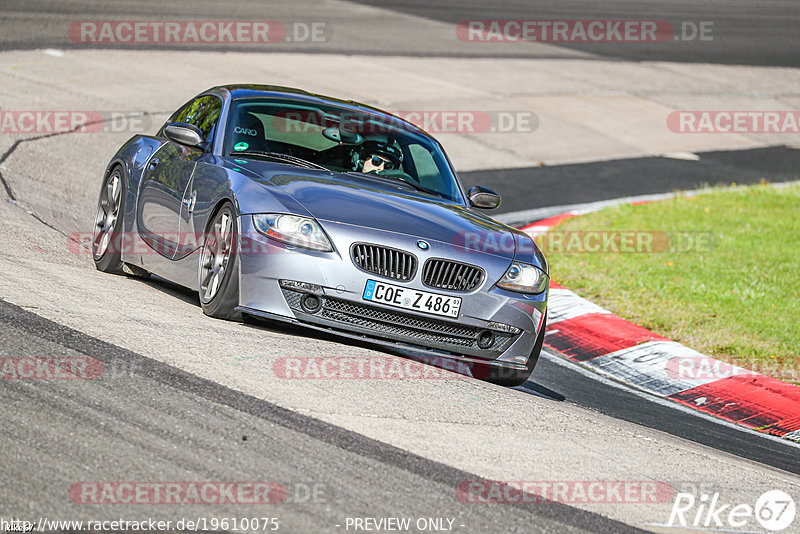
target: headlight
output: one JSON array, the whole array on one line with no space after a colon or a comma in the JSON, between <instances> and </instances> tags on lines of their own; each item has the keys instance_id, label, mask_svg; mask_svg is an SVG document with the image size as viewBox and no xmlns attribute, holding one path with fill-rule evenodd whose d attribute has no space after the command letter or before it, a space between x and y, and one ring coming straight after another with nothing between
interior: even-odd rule
<instances>
[{"instance_id":1,"label":"headlight","mask_svg":"<svg viewBox=\"0 0 800 534\"><path fill-rule=\"evenodd\" d=\"M547 288L548 282L548 277L542 270L535 266L519 262L513 262L512 264L497 284L497 286L508 290L522 293L537 294L542 292Z\"/></svg>"},{"instance_id":2,"label":"headlight","mask_svg":"<svg viewBox=\"0 0 800 534\"><path fill-rule=\"evenodd\" d=\"M332 252L333 248L328 238L315 220L310 218L283 214L261 214L252 216L255 228L261 233L276 240L289 244L320 251Z\"/></svg>"}]
</instances>

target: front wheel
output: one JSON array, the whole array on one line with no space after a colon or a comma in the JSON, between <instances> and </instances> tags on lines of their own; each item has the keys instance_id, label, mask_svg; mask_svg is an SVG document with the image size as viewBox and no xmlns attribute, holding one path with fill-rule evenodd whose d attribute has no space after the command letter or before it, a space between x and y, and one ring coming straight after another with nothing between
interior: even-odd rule
<instances>
[{"instance_id":1,"label":"front wheel","mask_svg":"<svg viewBox=\"0 0 800 534\"><path fill-rule=\"evenodd\" d=\"M198 281L200 302L204 313L212 317L230 320L241 320L241 313L235 310L239 303L238 248L238 228L233 206L230 202L226 202L214 215L205 232L198 268Z\"/></svg>"},{"instance_id":2,"label":"front wheel","mask_svg":"<svg viewBox=\"0 0 800 534\"><path fill-rule=\"evenodd\" d=\"M537 363L542 349L546 324L546 316L542 323L541 328L536 340L535 344L527 361L525 370L521 370L481 365L478 369L473 368L473 375L488 382L507 387L511 387L520 386L528 380L533 372Z\"/></svg>"},{"instance_id":3,"label":"front wheel","mask_svg":"<svg viewBox=\"0 0 800 534\"><path fill-rule=\"evenodd\" d=\"M112 171L105 180L101 189L95 221L92 248L94 261L97 269L101 271L119 274L123 274L123 266L121 250L122 233L124 229L125 191L126 186L123 172L118 165Z\"/></svg>"}]
</instances>

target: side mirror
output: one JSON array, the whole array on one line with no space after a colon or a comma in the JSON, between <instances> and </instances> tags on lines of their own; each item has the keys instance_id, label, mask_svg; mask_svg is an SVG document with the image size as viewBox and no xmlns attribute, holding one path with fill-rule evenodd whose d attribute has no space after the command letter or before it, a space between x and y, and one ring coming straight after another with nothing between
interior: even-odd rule
<instances>
[{"instance_id":1,"label":"side mirror","mask_svg":"<svg viewBox=\"0 0 800 534\"><path fill-rule=\"evenodd\" d=\"M198 127L191 124L178 122L166 125L164 132L167 138L179 144L190 147L205 148L201 146L204 142L202 131Z\"/></svg>"},{"instance_id":2,"label":"side mirror","mask_svg":"<svg viewBox=\"0 0 800 534\"><path fill-rule=\"evenodd\" d=\"M470 204L476 208L487 209L493 209L498 207L501 202L501 197L490 189L480 186L475 186L470 188L467 194Z\"/></svg>"}]
</instances>

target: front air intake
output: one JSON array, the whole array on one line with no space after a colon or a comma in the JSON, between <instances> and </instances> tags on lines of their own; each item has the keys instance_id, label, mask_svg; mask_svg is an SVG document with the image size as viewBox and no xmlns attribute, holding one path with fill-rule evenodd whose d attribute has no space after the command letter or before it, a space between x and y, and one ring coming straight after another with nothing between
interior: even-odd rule
<instances>
[{"instance_id":1,"label":"front air intake","mask_svg":"<svg viewBox=\"0 0 800 534\"><path fill-rule=\"evenodd\" d=\"M351 251L352 260L359 269L383 277L401 281L409 281L414 277L417 267L417 261L414 255L400 250L372 244L357 243L352 246Z\"/></svg>"},{"instance_id":2,"label":"front air intake","mask_svg":"<svg viewBox=\"0 0 800 534\"><path fill-rule=\"evenodd\" d=\"M423 269L422 278L423 284L430 287L455 291L470 291L480 286L484 279L484 271L478 267L463 263L450 260L433 258L426 261Z\"/></svg>"}]
</instances>

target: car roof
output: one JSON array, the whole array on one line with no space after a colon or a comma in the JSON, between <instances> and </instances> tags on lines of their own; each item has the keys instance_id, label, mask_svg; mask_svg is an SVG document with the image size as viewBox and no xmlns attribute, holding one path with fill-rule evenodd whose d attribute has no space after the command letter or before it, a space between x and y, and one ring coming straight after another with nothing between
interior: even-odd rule
<instances>
[{"instance_id":1,"label":"car roof","mask_svg":"<svg viewBox=\"0 0 800 534\"><path fill-rule=\"evenodd\" d=\"M308 103L333 104L355 111L367 111L402 123L419 132L431 138L429 134L409 121L378 108L352 100L345 100L306 91L302 89L276 85L258 84L231 84L214 87L203 93L214 93L234 99L257 97L276 97Z\"/></svg>"}]
</instances>

